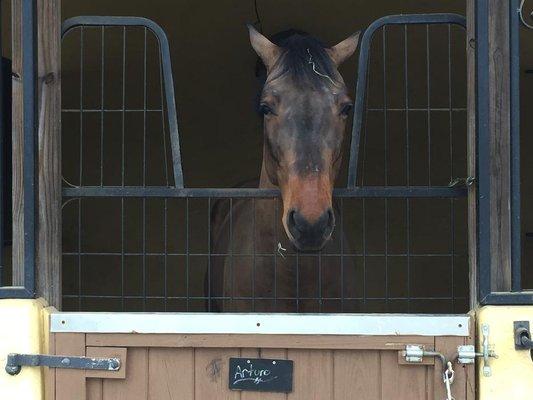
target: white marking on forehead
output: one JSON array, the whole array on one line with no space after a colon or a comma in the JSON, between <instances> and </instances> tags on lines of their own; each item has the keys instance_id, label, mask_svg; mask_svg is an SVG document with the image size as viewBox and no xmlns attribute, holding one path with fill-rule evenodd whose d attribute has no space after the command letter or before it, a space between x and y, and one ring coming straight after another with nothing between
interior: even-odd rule
<instances>
[{"instance_id":1,"label":"white marking on forehead","mask_svg":"<svg viewBox=\"0 0 533 400\"><path fill-rule=\"evenodd\" d=\"M322 77L329 79L332 84L336 86L338 86L336 84L330 76L325 74L320 73L316 68L316 65L314 61L313 62L313 58L309 48L307 48L307 52L309 55L308 63L312 65L313 72Z\"/></svg>"}]
</instances>

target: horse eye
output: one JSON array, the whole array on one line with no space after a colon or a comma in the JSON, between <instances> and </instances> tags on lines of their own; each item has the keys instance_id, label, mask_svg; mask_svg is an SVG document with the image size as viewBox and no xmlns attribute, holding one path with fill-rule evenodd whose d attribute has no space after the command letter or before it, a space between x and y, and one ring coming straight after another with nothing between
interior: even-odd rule
<instances>
[{"instance_id":1,"label":"horse eye","mask_svg":"<svg viewBox=\"0 0 533 400\"><path fill-rule=\"evenodd\" d=\"M351 103L347 103L343 105L341 109L340 115L344 116L348 116L350 112L353 107L353 104Z\"/></svg>"},{"instance_id":2,"label":"horse eye","mask_svg":"<svg viewBox=\"0 0 533 400\"><path fill-rule=\"evenodd\" d=\"M264 115L274 114L272 108L267 105L268 104L262 103L261 103L259 108L260 112Z\"/></svg>"}]
</instances>

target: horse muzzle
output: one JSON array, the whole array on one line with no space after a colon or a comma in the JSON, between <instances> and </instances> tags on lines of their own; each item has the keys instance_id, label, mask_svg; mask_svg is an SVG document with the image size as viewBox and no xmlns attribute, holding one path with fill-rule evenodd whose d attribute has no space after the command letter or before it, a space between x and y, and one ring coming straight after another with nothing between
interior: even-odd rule
<instances>
[{"instance_id":1,"label":"horse muzzle","mask_svg":"<svg viewBox=\"0 0 533 400\"><path fill-rule=\"evenodd\" d=\"M288 231L289 237L294 245L297 249L304 252L321 250L331 237L335 224L335 218L333 209L329 208L317 219L311 222L297 210L293 209L287 213L286 227Z\"/></svg>"}]
</instances>

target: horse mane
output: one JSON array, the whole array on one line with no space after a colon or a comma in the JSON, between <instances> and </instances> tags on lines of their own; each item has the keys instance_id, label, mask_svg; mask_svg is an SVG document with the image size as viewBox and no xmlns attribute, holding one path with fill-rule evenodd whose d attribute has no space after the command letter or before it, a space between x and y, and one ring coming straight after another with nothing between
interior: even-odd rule
<instances>
[{"instance_id":1,"label":"horse mane","mask_svg":"<svg viewBox=\"0 0 533 400\"><path fill-rule=\"evenodd\" d=\"M289 29L275 34L270 37L271 41L283 49L279 62L280 66L277 72L276 78L285 74L290 74L291 78L299 84L311 85L315 88L321 87L324 83L335 79L337 73L335 65L326 51L326 47L320 40L306 32L294 29ZM256 66L256 73L262 89L266 80L266 68L259 57Z\"/></svg>"}]
</instances>

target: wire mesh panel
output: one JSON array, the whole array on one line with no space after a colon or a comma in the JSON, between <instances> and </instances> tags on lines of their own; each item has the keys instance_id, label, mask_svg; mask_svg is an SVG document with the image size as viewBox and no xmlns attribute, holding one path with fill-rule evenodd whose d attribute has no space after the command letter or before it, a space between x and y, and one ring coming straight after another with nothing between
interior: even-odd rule
<instances>
[{"instance_id":1,"label":"wire mesh panel","mask_svg":"<svg viewBox=\"0 0 533 400\"><path fill-rule=\"evenodd\" d=\"M63 207L63 304L64 310L159 311L392 312L459 312L468 310L468 274L465 189L460 178L466 178L466 77L465 34L457 16L434 15L380 20L365 33L359 66L367 81L358 89L347 187L334 190L337 225L332 238L321 252L303 253L294 250L281 224L282 206L278 191L252 188L216 189L182 188L177 128L171 124L173 107L164 73L165 55L160 42L145 26L124 26L112 19L98 23L71 25L63 43L63 167L65 203Z\"/></svg>"}]
</instances>

